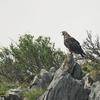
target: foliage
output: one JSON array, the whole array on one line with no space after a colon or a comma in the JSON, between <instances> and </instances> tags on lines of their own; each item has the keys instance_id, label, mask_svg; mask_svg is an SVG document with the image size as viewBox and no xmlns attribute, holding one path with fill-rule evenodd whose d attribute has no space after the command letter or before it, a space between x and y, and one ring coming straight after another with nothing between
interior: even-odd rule
<instances>
[{"instance_id":1,"label":"foliage","mask_svg":"<svg viewBox=\"0 0 100 100\"><path fill-rule=\"evenodd\" d=\"M0 56L2 60L0 62L0 75L3 76L4 79L4 77L10 80L12 80L12 76L15 76L11 74L10 74L12 70L12 73L15 73L14 70L12 63L13 65L13 61L10 57L10 52L8 48L3 47L2 50L2 52L0 52L1 55Z\"/></svg>"},{"instance_id":2,"label":"foliage","mask_svg":"<svg viewBox=\"0 0 100 100\"><path fill-rule=\"evenodd\" d=\"M86 67L85 66L81 69L88 72L90 72L90 70Z\"/></svg>"},{"instance_id":3,"label":"foliage","mask_svg":"<svg viewBox=\"0 0 100 100\"><path fill-rule=\"evenodd\" d=\"M87 68L87 72L90 72L89 68L88 70Z\"/></svg>"},{"instance_id":4,"label":"foliage","mask_svg":"<svg viewBox=\"0 0 100 100\"><path fill-rule=\"evenodd\" d=\"M88 59L95 63L100 63L100 38L97 34L95 42L93 42L91 32L89 32L87 31L88 38L87 36L86 41L85 39L83 43L83 47L84 49L86 54L85 59Z\"/></svg>"},{"instance_id":5,"label":"foliage","mask_svg":"<svg viewBox=\"0 0 100 100\"><path fill-rule=\"evenodd\" d=\"M55 67L57 69L59 68L66 55L66 54L59 49L59 50L54 49L55 45L54 43L50 43L50 37L46 37L40 36L33 42L33 40L34 36L29 35L31 34L26 34L24 35L19 37L19 44L16 43L17 47L14 46L12 42L10 45L10 51L9 49L4 47L2 48L2 52L0 52L0 57L2 60L0 62L0 75L7 78L8 79L15 82L16 81L25 82L23 81L29 80L31 74L27 73L27 69L28 70L32 73L32 75L40 74L39 73L42 68L49 70L51 67Z\"/></svg>"},{"instance_id":6,"label":"foliage","mask_svg":"<svg viewBox=\"0 0 100 100\"><path fill-rule=\"evenodd\" d=\"M82 69L85 71L87 70L87 67L84 66Z\"/></svg>"}]
</instances>

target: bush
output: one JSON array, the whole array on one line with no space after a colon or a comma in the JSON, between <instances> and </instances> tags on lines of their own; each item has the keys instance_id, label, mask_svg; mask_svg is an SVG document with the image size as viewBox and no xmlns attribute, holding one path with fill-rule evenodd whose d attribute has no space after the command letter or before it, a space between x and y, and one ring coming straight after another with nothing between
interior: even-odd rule
<instances>
[{"instance_id":1,"label":"bush","mask_svg":"<svg viewBox=\"0 0 100 100\"><path fill-rule=\"evenodd\" d=\"M2 48L2 52L0 52L0 56L2 60L0 62L0 75L7 78L8 79L15 82L16 81L25 82L23 81L29 80L30 74L26 72L28 70L33 73L31 74L33 75L39 74L40 70L43 68L47 70L48 70L52 67L55 67L57 69L59 68L66 55L66 54L59 49L57 50L53 47L55 47L55 45L54 43L50 43L50 37L45 37L39 36L33 43L33 40L34 36L29 35L31 34L26 34L22 36L20 36L19 40L19 44L16 43L17 47L14 46L12 42L10 46L10 51L9 49L4 47Z\"/></svg>"},{"instance_id":2,"label":"bush","mask_svg":"<svg viewBox=\"0 0 100 100\"><path fill-rule=\"evenodd\" d=\"M87 71L87 67L84 66L82 69L85 71Z\"/></svg>"},{"instance_id":3,"label":"bush","mask_svg":"<svg viewBox=\"0 0 100 100\"><path fill-rule=\"evenodd\" d=\"M84 48L86 54L85 59L91 60L93 63L100 63L100 51L99 53L100 49L100 38L97 34L95 42L93 42L91 32L86 31L88 32L87 33L88 37L84 40L83 44L83 48Z\"/></svg>"},{"instance_id":4,"label":"bush","mask_svg":"<svg viewBox=\"0 0 100 100\"><path fill-rule=\"evenodd\" d=\"M88 70L87 68L87 72L90 72L89 68Z\"/></svg>"}]
</instances>

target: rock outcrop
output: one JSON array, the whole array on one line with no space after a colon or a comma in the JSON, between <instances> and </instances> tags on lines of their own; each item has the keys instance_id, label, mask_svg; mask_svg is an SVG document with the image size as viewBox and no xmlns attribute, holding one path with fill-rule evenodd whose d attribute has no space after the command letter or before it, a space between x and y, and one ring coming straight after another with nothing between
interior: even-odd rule
<instances>
[{"instance_id":1,"label":"rock outcrop","mask_svg":"<svg viewBox=\"0 0 100 100\"><path fill-rule=\"evenodd\" d=\"M35 76L33 80L30 83L29 90L33 91L33 90L37 89L40 90L45 89L46 91L43 95L38 98L37 100L100 100L100 81L93 83L93 79L91 78L89 74L86 74L83 78L83 75L81 67L79 64L74 62L74 59L72 54L69 54L65 59L62 64L60 68L57 70L53 67L52 66L49 72L43 69L41 69L40 76L42 78L38 78L38 76ZM20 87L16 89L11 89L7 91L3 94L8 95L10 95L7 97L5 97L1 98L0 96L0 100L22 100L22 98L20 92L26 91Z\"/></svg>"},{"instance_id":2,"label":"rock outcrop","mask_svg":"<svg viewBox=\"0 0 100 100\"><path fill-rule=\"evenodd\" d=\"M91 93L89 95L89 99L87 100L100 100L100 81L96 81L98 82L93 83L91 89Z\"/></svg>"},{"instance_id":3,"label":"rock outcrop","mask_svg":"<svg viewBox=\"0 0 100 100\"><path fill-rule=\"evenodd\" d=\"M54 77L54 78L47 89L47 91L39 98L37 99L40 100L80 100L81 97L81 100L86 100L88 99L88 95L86 90L85 90L83 85L81 81L76 79L75 81L75 79L71 77L71 75L66 72L59 69L59 71L58 69Z\"/></svg>"},{"instance_id":4,"label":"rock outcrop","mask_svg":"<svg viewBox=\"0 0 100 100\"><path fill-rule=\"evenodd\" d=\"M50 72L49 72L43 69L42 68L40 73L41 79L38 78L38 76L35 76L33 80L31 81L29 89L32 90L37 89L41 90L42 89L47 89L47 88L52 80L54 75L54 74L53 70L56 69L52 67L50 70L52 71Z\"/></svg>"},{"instance_id":5,"label":"rock outcrop","mask_svg":"<svg viewBox=\"0 0 100 100\"><path fill-rule=\"evenodd\" d=\"M86 83L89 84L90 84L90 81L86 81L89 80L89 75L86 75L84 79L83 76L83 75L81 67L78 63L74 63L74 59L72 54L69 54L63 62L61 66L57 71L52 67L50 70L50 72L46 71L42 69L40 73L41 79L39 79L36 75L35 77L31 83L31 85L30 89L33 90L38 87L41 88L42 86L42 89L46 89L47 90L42 96L37 99L39 100L80 100L81 97L81 100L88 100L88 96L90 92L90 87L86 88ZM51 71L51 69L54 69L54 71ZM92 78L91 79L92 81ZM35 88L32 88L33 87Z\"/></svg>"}]
</instances>

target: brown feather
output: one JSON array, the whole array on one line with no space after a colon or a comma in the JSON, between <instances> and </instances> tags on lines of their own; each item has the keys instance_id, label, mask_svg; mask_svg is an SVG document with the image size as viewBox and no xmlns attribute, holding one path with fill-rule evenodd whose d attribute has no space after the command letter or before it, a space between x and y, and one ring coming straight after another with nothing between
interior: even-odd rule
<instances>
[{"instance_id":1,"label":"brown feather","mask_svg":"<svg viewBox=\"0 0 100 100\"><path fill-rule=\"evenodd\" d=\"M83 58L85 54L81 47L79 42L74 38L69 35L66 31L62 31L62 35L64 35L64 45L68 48L70 52L75 52L73 53L80 54Z\"/></svg>"}]
</instances>

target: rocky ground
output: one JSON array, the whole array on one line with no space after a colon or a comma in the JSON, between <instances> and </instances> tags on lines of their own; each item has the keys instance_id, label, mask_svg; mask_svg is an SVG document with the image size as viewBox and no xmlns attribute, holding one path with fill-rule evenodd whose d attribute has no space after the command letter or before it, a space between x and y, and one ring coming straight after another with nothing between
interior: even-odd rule
<instances>
[{"instance_id":1,"label":"rocky ground","mask_svg":"<svg viewBox=\"0 0 100 100\"><path fill-rule=\"evenodd\" d=\"M29 90L32 91L36 89L40 90L45 89L46 89L46 92L36 100L100 100L100 81L94 82L93 81L89 74L86 74L83 78L83 73L80 65L79 64L74 62L74 59L72 54L69 54L65 60L63 62L60 68L57 70L53 67L52 66L49 72L43 69L42 68L40 73L41 79L36 76L34 78L30 83ZM0 100L22 100L20 93L21 92L26 91L20 87L16 89L11 89L7 91L3 94L8 95L10 95L7 97L1 97ZM24 100L28 100L26 99L24 98Z\"/></svg>"}]
</instances>

